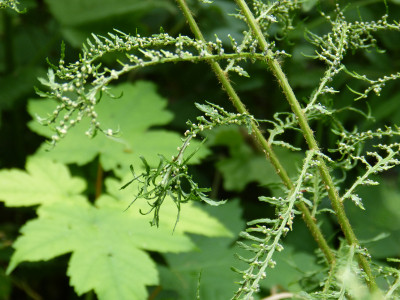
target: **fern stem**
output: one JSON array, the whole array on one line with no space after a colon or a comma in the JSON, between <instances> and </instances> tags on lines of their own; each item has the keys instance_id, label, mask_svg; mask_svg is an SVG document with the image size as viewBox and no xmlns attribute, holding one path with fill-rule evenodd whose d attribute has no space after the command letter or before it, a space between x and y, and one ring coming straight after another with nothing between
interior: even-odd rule
<instances>
[{"instance_id":1,"label":"fern stem","mask_svg":"<svg viewBox=\"0 0 400 300\"><path fill-rule=\"evenodd\" d=\"M270 57L267 61L268 65L277 79L290 105L292 110L298 119L299 125L310 150L321 152L315 139L314 134L302 109L278 61ZM331 176L323 158L319 156L319 171L330 199L332 207L336 213L337 218L342 230L349 245L353 245L359 248L359 243L345 212L344 206L340 200L339 194L334 184ZM249 26L257 39L262 50L268 49L268 44L254 16L244 0L235 0L244 15ZM365 256L361 254L358 255L360 265L368 277L367 283L372 291L378 289L369 262Z\"/></svg>"},{"instance_id":2,"label":"fern stem","mask_svg":"<svg viewBox=\"0 0 400 300\"><path fill-rule=\"evenodd\" d=\"M293 190L294 186L285 169L280 162L277 156L265 138L255 122L252 122L252 129L257 141L261 146L267 158L271 163L284 184L288 189ZM313 237L324 254L327 261L330 265L334 264L335 257L326 240L307 207L304 203L299 203L297 206L302 213L303 219L310 231ZM223 71L218 62L211 60L210 64L221 84L224 90L225 90L234 106L239 113L248 113L246 108L231 84L227 73ZM190 27L196 38L204 42L206 42L185 0L177 0L179 6L188 22Z\"/></svg>"}]
</instances>

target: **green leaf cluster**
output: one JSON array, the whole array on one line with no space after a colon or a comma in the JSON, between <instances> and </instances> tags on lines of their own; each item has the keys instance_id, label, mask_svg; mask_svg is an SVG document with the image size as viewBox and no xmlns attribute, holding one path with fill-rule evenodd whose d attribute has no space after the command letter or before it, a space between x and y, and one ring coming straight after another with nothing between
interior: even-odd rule
<instances>
[{"instance_id":1,"label":"green leaf cluster","mask_svg":"<svg viewBox=\"0 0 400 300\"><path fill-rule=\"evenodd\" d=\"M400 11L397 1L319 1L269 0L201 1L193 0L111 1L25 0L26 14L19 14L19 1L0 1L0 18L0 112L0 168L0 298L9 299L60 297L59 278L68 275L72 296L105 299L326 299L399 299L400 273L398 265L399 140L399 93L396 83L399 79Z\"/></svg>"},{"instance_id":2,"label":"green leaf cluster","mask_svg":"<svg viewBox=\"0 0 400 300\"><path fill-rule=\"evenodd\" d=\"M197 248L187 233L211 236L231 236L232 233L217 220L189 202L183 208L184 214L175 230L176 207L168 195L162 210L163 217L158 229L150 226L148 216L138 215L138 210L147 210L147 203L139 200L131 209L127 210L132 198L132 185L129 190L119 191L123 184L120 180L110 178L105 180L106 190L93 204L85 193L88 184L83 178L72 176L66 164L73 163L80 165L88 164L99 155L99 162L105 170L112 170L116 174L127 174L126 161L130 160L137 168L141 167L137 160L141 152L149 158L149 164L153 164L152 152L155 158L158 151L172 151L180 137L175 133L158 130L149 130L150 126L165 124L171 120L171 113L165 110L165 102L155 91L154 85L147 82L138 82L134 85L124 84L112 89L114 93L122 92L119 100L111 99L103 102L99 111L100 117L108 126L121 128L119 138L109 138L101 135L89 141L83 134L82 127L76 126L73 132L54 149L50 149L48 143L43 143L35 155L28 159L25 170L13 169L0 171L0 199L9 207L37 206L37 218L28 221L21 229L21 235L13 244L15 250L7 270L8 275L21 263L49 260L58 256L71 253L67 271L71 284L79 296L94 289L99 299L144 299L148 293L146 286L156 286L159 282L156 264L147 251L170 253L192 251ZM28 108L33 117L38 116L54 105L53 101L35 100L31 99ZM52 132L31 122L29 127L46 137ZM207 153L203 149L197 155L197 159ZM163 138L166 146L156 147ZM130 109L130 103L136 103Z\"/></svg>"}]
</instances>

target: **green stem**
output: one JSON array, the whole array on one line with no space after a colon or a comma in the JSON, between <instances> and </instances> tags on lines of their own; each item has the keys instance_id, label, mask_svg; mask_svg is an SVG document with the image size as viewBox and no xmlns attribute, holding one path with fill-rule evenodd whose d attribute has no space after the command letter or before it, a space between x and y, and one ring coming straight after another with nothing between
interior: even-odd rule
<instances>
[{"instance_id":1,"label":"green stem","mask_svg":"<svg viewBox=\"0 0 400 300\"><path fill-rule=\"evenodd\" d=\"M293 111L297 118L305 139L310 149L315 151L318 153L320 150L313 133L310 127L307 119L280 65L275 59L271 58L267 60L268 65L277 79ZM358 247L359 243L345 212L344 207L340 199L339 194L334 184L331 176L323 158L319 156L319 171L327 191L333 208L336 213L337 218L342 230L349 245L354 245ZM257 39L262 50L268 49L268 44L261 30L252 13L244 0L235 0L244 15L249 26ZM372 291L378 289L369 262L364 255L360 254L358 256L360 265L368 277L368 283ZM272 57L271 53L270 49L266 56Z\"/></svg>"},{"instance_id":2,"label":"green stem","mask_svg":"<svg viewBox=\"0 0 400 300\"><path fill-rule=\"evenodd\" d=\"M282 181L290 190L294 190L294 185L290 179L285 169L281 164L278 158L256 124L253 121L251 125L256 139L261 146L268 160L271 162ZM332 265L335 261L335 257L323 235L316 223L310 212L304 203L297 204L297 208L302 212L303 219L307 225L313 237L324 254L329 264ZM217 61L210 61L210 64L216 75L237 111L240 113L248 113L243 103L232 86L229 79L228 74L223 71ZM197 39L206 42L185 0L176 0L182 10L185 17L188 22L191 29Z\"/></svg>"}]
</instances>

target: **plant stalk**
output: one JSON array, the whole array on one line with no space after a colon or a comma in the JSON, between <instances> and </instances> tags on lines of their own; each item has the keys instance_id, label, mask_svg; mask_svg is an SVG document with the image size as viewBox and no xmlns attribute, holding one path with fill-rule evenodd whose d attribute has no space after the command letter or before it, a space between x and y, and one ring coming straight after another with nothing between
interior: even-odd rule
<instances>
[{"instance_id":1,"label":"plant stalk","mask_svg":"<svg viewBox=\"0 0 400 300\"><path fill-rule=\"evenodd\" d=\"M288 189L293 190L294 186L285 169L281 164L278 158L272 148L268 143L255 122L252 122L251 124L254 135L257 141L261 146L267 158L272 164L282 181ZM309 210L304 203L299 203L297 206L302 213L303 219L310 231L313 237L324 254L327 261L330 265L335 264L335 257L321 231L317 225ZM226 93L228 94L229 98L236 109L240 113L244 113L248 114L247 110L231 84L227 73L223 71L218 62L214 61L210 61L210 64ZM206 42L185 0L177 0L178 3L193 33L197 39Z\"/></svg>"},{"instance_id":2,"label":"plant stalk","mask_svg":"<svg viewBox=\"0 0 400 300\"><path fill-rule=\"evenodd\" d=\"M310 150L315 150L318 154L320 151L319 147L315 139L314 134L302 109L279 63L268 54L272 54L270 49L266 55L270 57L267 61L268 65L277 79L290 105L292 110L298 119L299 125ZM340 200L339 194L334 184L331 176L323 158L319 156L319 170L333 208L336 214L339 223L349 245L354 245L359 248L359 243L345 212L344 206ZM249 8L244 0L235 0L244 15L249 26L257 39L262 50L268 49L268 44L258 24ZM367 282L371 290L378 290L369 262L364 255L358 253L359 263L368 277Z\"/></svg>"}]
</instances>

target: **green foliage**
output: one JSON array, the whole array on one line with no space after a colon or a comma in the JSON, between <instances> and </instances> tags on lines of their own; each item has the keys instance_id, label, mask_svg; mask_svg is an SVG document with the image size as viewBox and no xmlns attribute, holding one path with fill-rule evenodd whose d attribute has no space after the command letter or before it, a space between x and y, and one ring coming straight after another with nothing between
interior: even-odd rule
<instances>
[{"instance_id":1,"label":"green foliage","mask_svg":"<svg viewBox=\"0 0 400 300\"><path fill-rule=\"evenodd\" d=\"M0 174L1 190L0 197L7 206L19 207L20 206L45 205L51 204L55 202L63 202L64 200L73 201L82 201L81 193L85 190L86 184L84 180L72 177L65 166L47 160L47 159L34 157L27 161L26 172L17 169L7 170L2 170Z\"/></svg>"},{"instance_id":2,"label":"green foliage","mask_svg":"<svg viewBox=\"0 0 400 300\"><path fill-rule=\"evenodd\" d=\"M179 134L162 130L149 130L150 127L164 125L171 121L173 115L165 110L166 100L160 97L155 91L155 86L148 82L138 82L134 84L123 84L110 88L110 92L121 97L113 99L106 95L101 103L97 107L98 120L107 127L106 132L117 132L115 136L110 135L100 135L91 141L84 134L90 124L85 119L71 130L70 137L66 136L54 149L46 143L42 145L37 154L52 158L65 163L76 163L80 165L86 164L99 155L102 166L105 170L113 170L123 177L128 172L130 163L136 166L141 164L139 157L145 155L150 165L156 165L158 161L158 154L162 153L166 156L173 155L179 140ZM45 101L31 100L28 105L28 110L33 117L41 119L58 105L49 99ZM32 130L46 137L51 138L53 130L42 126L33 120L29 125ZM198 162L198 159L205 155L206 151L202 150L197 156L193 158L193 162ZM71 120L65 120L63 124L71 124ZM192 149L196 147L197 143L193 141Z\"/></svg>"},{"instance_id":3,"label":"green foliage","mask_svg":"<svg viewBox=\"0 0 400 300\"><path fill-rule=\"evenodd\" d=\"M396 83L400 76L397 63L400 44L397 1L261 1L195 1L177 0L177 6L165 0L143 1L60 1L46 0L50 20L46 28L64 38L59 61L52 57L53 49L47 48L49 68L46 75L39 76L38 99L30 97L27 109L33 120L28 123L29 128L47 141L43 142L35 136L36 145L27 151L20 146L20 166L28 156L25 171L15 167L0 170L0 199L8 211L12 207L28 215L0 226L1 258L7 266L5 284L0 286L0 296L21 298L10 287L19 285L26 294L36 295L17 278L40 261L48 261L60 256L65 258L70 283L78 296L94 291L98 299L258 299L267 296L298 299L399 299L400 292L398 207L399 203L399 104ZM15 52L12 27L25 17L4 10L2 30L7 41L0 49L7 59L0 66L6 88L0 92L9 102L1 100L0 109L9 110L23 101L33 77L42 73L43 67L23 58L25 51ZM0 5L18 11L18 1L2 1ZM26 6L36 15L39 5L32 2ZM12 134L10 140L17 136L18 126L10 126ZM233 107L223 102L222 92L226 93ZM37 37L40 44L45 44L46 38ZM221 85L216 86L212 71ZM20 226L20 236L13 234ZM19 75L19 86L13 81Z\"/></svg>"},{"instance_id":4,"label":"green foliage","mask_svg":"<svg viewBox=\"0 0 400 300\"><path fill-rule=\"evenodd\" d=\"M169 268L161 267L160 273L162 285L168 289L177 291L179 295L180 299L196 299L196 295L199 287L199 293L200 299L226 299L231 297L232 291L235 287L236 274L230 271L231 266L237 264L234 255L237 250L233 245L237 234L244 228L244 223L240 218L241 211L238 201L232 200L223 206L224 209L207 209L222 221L226 227L230 229L234 234L232 237L210 238L202 236L193 237L200 251L177 254L167 254L165 255Z\"/></svg>"},{"instance_id":5,"label":"green foliage","mask_svg":"<svg viewBox=\"0 0 400 300\"><path fill-rule=\"evenodd\" d=\"M148 226L148 219L139 215L132 210L124 213L129 195L118 195L121 199L116 199L112 195L117 194L113 187L120 184L110 181L110 195L104 194L96 202L95 206L91 205L86 198L79 194L84 186L82 180L70 178L66 166L43 159L28 161L27 169L31 174L16 170L10 180L11 184L20 184L20 193L10 190L0 196L10 206L42 204L37 211L39 217L30 221L20 229L22 234L14 243L15 251L7 271L9 274L20 262L47 260L66 253L72 252L67 273L71 278L70 282L78 294L83 294L93 289L100 299L143 299L146 295L145 285L156 285L158 280L154 262L150 258L143 250L149 250L163 252L179 252L191 250L195 247L185 233L205 234L210 236L229 235L230 233L219 222L193 206L186 206L187 218L182 218L180 226L171 236L171 218L171 208L166 208L166 225L157 230ZM42 189L31 190L36 181L47 181L48 185ZM199 226L191 225L190 216L196 216ZM4 179L9 176L10 171L5 171L1 174ZM46 180L48 178L57 178L57 182ZM35 197L24 202L20 201L30 197ZM61 190L60 182L66 184ZM42 174L44 170L48 171L46 175ZM27 186L21 186L28 180ZM79 185L73 189L78 181Z\"/></svg>"},{"instance_id":6,"label":"green foliage","mask_svg":"<svg viewBox=\"0 0 400 300\"><path fill-rule=\"evenodd\" d=\"M243 279L240 283L240 287L233 299L238 299L243 295L250 295L260 290L260 286L259 282L266 277L266 268L275 268L276 262L272 257L275 251L280 252L284 249L280 241L292 228L294 216L299 213L294 206L297 201L308 201L303 198L302 185L309 173L311 168L318 163L314 159L315 153L309 151L303 163L303 169L296 182L295 189L291 191L286 199L281 197L260 197L260 200L270 203L276 207L278 218L274 219L266 218L256 219L247 223L248 227L245 232L241 232L240 236L251 241L251 245L239 241L239 245L250 252L256 253L250 258L239 256L239 258L249 264L248 268L242 271L237 269L236 271L242 275Z\"/></svg>"},{"instance_id":7,"label":"green foliage","mask_svg":"<svg viewBox=\"0 0 400 300\"><path fill-rule=\"evenodd\" d=\"M146 214L154 211L154 217L151 225L159 225L159 211L166 197L168 196L172 197L178 209L177 223L179 219L180 207L181 203L185 203L190 201L202 201L215 206L225 203L226 201L216 202L207 197L203 192L209 192L210 189L199 188L187 171L187 164L191 158L195 153L190 154L185 159L184 154L190 144L191 140L204 130L210 130L217 126L229 124L244 125L251 131L250 125L253 120L251 116L238 114L229 113L217 105L205 105L195 104L205 115L197 118L199 124L194 124L189 121L190 130L185 131L186 138L182 139L183 145L177 148L178 154L172 157L172 160L167 160L164 156L160 156L160 162L157 168L151 169L144 157L142 160L145 168L145 172L136 176L132 165L131 168L132 174L134 178L121 188L125 188L135 181L139 181L141 186L132 203L138 198L143 198L147 200L151 208ZM185 191L184 187L185 183L188 187L189 191Z\"/></svg>"},{"instance_id":8,"label":"green foliage","mask_svg":"<svg viewBox=\"0 0 400 300\"><path fill-rule=\"evenodd\" d=\"M16 169L0 171L2 188L0 197L6 205L11 207L41 205L37 210L38 218L30 221L20 229L23 235L13 244L16 249L7 271L10 273L20 262L31 261L48 260L60 255L72 252L67 273L70 277L70 283L79 295L94 290L100 299L143 299L147 293L145 286L158 284L158 277L154 262L144 250L164 252L176 252L189 251L197 248L184 233L193 233L210 236L224 236L232 234L217 221L189 203L184 208L185 216L181 218L178 228L173 226L176 215L172 199L168 196L162 211L164 217L158 230L150 227L148 218L138 215L136 209L142 210L148 209L143 202L135 204L135 209L125 211L131 201L132 185L124 194L119 190L123 184L110 180L106 181L108 194L103 194L93 206L83 194L87 184L83 179L71 176L67 168L59 162L70 163L87 164L99 155L103 167L122 175L128 166L119 167L129 157L137 169L141 167L137 157L141 151L150 157L153 151L155 158L158 151L173 151L179 138L175 134L165 131L147 130L151 126L164 124L171 120L171 114L164 109L165 103L154 91L154 86L146 82L138 82L134 86L125 84L114 88L114 92L123 93L118 100L122 107L115 107L112 99L107 102L102 102L99 114L102 121L116 127L123 127L118 137L108 138L100 135L92 140L82 139L84 124L76 126L71 134L49 152L50 146L45 142L37 153L27 163L26 172ZM28 109L33 116L37 117L53 106L52 101L31 100ZM32 122L30 127L44 136L51 136L51 131ZM134 118L128 122L121 123L127 111ZM154 143L159 144L165 138L164 149L155 147ZM134 98L137 104L132 109L128 108ZM142 146L128 151L130 144ZM206 153L203 148L197 155L197 159ZM123 157L119 162L118 152ZM140 145L132 142L141 140ZM122 282L117 286L112 282ZM56 159L57 163L48 159ZM196 223L191 222L196 217ZM154 165L154 158L150 163Z\"/></svg>"},{"instance_id":9,"label":"green foliage","mask_svg":"<svg viewBox=\"0 0 400 300\"><path fill-rule=\"evenodd\" d=\"M262 54L258 55L251 53L251 45L244 44L245 48L231 55L225 55L221 40L217 38L215 43L205 43L191 39L185 35L174 38L165 33L158 34L148 38L143 38L139 35L132 36L119 32L115 33L109 33L109 37L105 37L93 35L93 40L88 39L84 47L84 51L79 62L64 66L64 48L62 52L62 57L58 66L52 66L56 71L49 69L46 79L40 78L41 83L49 88L50 92L37 91L39 95L56 99L62 102L55 107L52 115L41 122L48 125L58 122L59 126L55 126L55 133L51 138L54 144L67 134L67 132L85 117L91 118L89 129L85 132L89 136L94 136L99 130L108 136L113 136L115 131L101 127L95 106L100 100L103 93L112 97L119 96L114 94L106 87L109 83L119 78L123 75L136 69L161 63L187 61L195 62L214 58L231 60L225 71L233 71L245 76L247 75L240 66L234 65L237 59L241 60L247 57L262 59ZM108 53L117 51L126 52L127 62L119 61L122 66L119 70L110 70L107 66L103 69L97 61ZM156 48L171 46L175 48L173 52ZM138 49L138 53L132 54L127 53ZM87 81L92 82L91 86L86 86ZM191 49L196 50L196 54L190 53ZM208 53L212 50L217 53ZM236 43L232 38L232 44Z\"/></svg>"},{"instance_id":10,"label":"green foliage","mask_svg":"<svg viewBox=\"0 0 400 300\"><path fill-rule=\"evenodd\" d=\"M19 2L20 1L14 0L1 0L0 3L0 9L3 8L9 8L14 10L18 12L20 12L18 8Z\"/></svg>"},{"instance_id":11,"label":"green foliage","mask_svg":"<svg viewBox=\"0 0 400 300\"><path fill-rule=\"evenodd\" d=\"M1 277L0 284L0 297L5 298L10 294L11 286L10 282L11 280L5 273L2 269L0 272L0 279Z\"/></svg>"},{"instance_id":12,"label":"green foliage","mask_svg":"<svg viewBox=\"0 0 400 300\"><path fill-rule=\"evenodd\" d=\"M78 26L85 23L89 23L111 17L134 13L135 18L138 18L145 13L153 9L161 7L173 10L177 8L167 1L151 1L145 2L137 0L133 1L124 0L116 2L109 0L96 1L92 0L84 3L78 0L72 1L61 0L63 1L46 0L52 13L57 20L64 25L73 26Z\"/></svg>"},{"instance_id":13,"label":"green foliage","mask_svg":"<svg viewBox=\"0 0 400 300\"><path fill-rule=\"evenodd\" d=\"M244 133L241 129L232 126L216 128L208 137L207 143L211 146L227 146L229 150L229 157L220 159L216 164L216 166L223 176L224 180L224 188L229 191L242 191L249 183L254 182L274 189L273 184L279 185L279 176L275 173L272 165L266 160L264 156L245 142ZM297 168L301 163L301 154L296 153L283 149L278 149L277 153L290 175L296 174Z\"/></svg>"}]
</instances>

